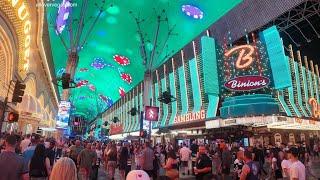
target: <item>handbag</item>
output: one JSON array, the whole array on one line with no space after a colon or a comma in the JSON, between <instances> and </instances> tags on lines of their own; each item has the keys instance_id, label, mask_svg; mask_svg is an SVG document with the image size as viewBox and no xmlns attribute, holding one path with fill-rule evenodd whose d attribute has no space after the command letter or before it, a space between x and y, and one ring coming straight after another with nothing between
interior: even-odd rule
<instances>
[{"instance_id":1,"label":"handbag","mask_svg":"<svg viewBox=\"0 0 320 180\"><path fill-rule=\"evenodd\" d=\"M166 176L172 180L176 180L175 179L179 178L179 173L177 169L169 169L167 170L166 171Z\"/></svg>"}]
</instances>

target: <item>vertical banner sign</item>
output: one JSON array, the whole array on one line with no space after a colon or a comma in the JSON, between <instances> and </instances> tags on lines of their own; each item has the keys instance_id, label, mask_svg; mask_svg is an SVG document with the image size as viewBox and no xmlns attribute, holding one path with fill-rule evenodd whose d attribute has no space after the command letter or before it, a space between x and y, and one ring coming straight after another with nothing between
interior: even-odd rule
<instances>
[{"instance_id":1,"label":"vertical banner sign","mask_svg":"<svg viewBox=\"0 0 320 180\"><path fill-rule=\"evenodd\" d=\"M159 107L149 106L145 106L145 120L150 121L158 121L159 109Z\"/></svg>"}]
</instances>

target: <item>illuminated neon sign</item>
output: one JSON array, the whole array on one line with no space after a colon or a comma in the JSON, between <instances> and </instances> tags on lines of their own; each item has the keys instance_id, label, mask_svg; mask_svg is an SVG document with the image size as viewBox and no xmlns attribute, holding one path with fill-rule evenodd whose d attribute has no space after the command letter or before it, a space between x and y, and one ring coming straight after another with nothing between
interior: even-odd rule
<instances>
[{"instance_id":1,"label":"illuminated neon sign","mask_svg":"<svg viewBox=\"0 0 320 180\"><path fill-rule=\"evenodd\" d=\"M320 108L316 99L314 98L310 98L308 102L310 105L312 109L312 117L316 118L320 118Z\"/></svg>"},{"instance_id":2,"label":"illuminated neon sign","mask_svg":"<svg viewBox=\"0 0 320 180\"><path fill-rule=\"evenodd\" d=\"M31 26L30 15L23 0L8 0L12 3L11 4L12 7L17 9L17 13L19 18L23 23L23 27L24 39L24 49L23 60L24 60L23 64L23 68L26 72L28 70L29 66L30 49L31 39L30 33L31 31Z\"/></svg>"},{"instance_id":3,"label":"illuminated neon sign","mask_svg":"<svg viewBox=\"0 0 320 180\"><path fill-rule=\"evenodd\" d=\"M227 89L235 91L248 91L260 89L265 87L269 85L270 81L269 79L263 76L249 75L247 76L240 76L230 80L226 82L225 83L224 85Z\"/></svg>"},{"instance_id":4,"label":"illuminated neon sign","mask_svg":"<svg viewBox=\"0 0 320 180\"><path fill-rule=\"evenodd\" d=\"M184 115L178 116L175 117L174 122L175 123L181 123L193 121L197 120L201 120L206 118L206 114L205 110L201 110L197 112L191 112Z\"/></svg>"},{"instance_id":5,"label":"illuminated neon sign","mask_svg":"<svg viewBox=\"0 0 320 180\"><path fill-rule=\"evenodd\" d=\"M244 69L250 66L254 61L253 57L252 56L255 50L255 49L253 46L249 45L239 45L241 46L237 46L229 50L225 53L225 55L227 58L229 57L236 52L240 52L238 53L238 57L235 64L236 69Z\"/></svg>"}]
</instances>

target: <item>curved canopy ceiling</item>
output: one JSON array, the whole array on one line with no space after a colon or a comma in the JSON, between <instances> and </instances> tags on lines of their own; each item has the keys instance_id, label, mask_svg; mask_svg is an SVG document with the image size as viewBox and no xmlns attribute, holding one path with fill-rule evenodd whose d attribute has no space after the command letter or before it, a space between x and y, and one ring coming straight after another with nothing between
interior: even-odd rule
<instances>
[{"instance_id":1,"label":"curved canopy ceiling","mask_svg":"<svg viewBox=\"0 0 320 180\"><path fill-rule=\"evenodd\" d=\"M101 15L92 30L84 45L80 47L79 58L79 62L75 74L75 82L82 86L72 89L70 99L74 107L74 113L85 115L89 119L95 117L97 113L102 112L110 106L121 97L119 91L127 92L144 79L143 78L145 69L140 52L141 39L139 35L136 21L140 22L141 31L145 41L146 53L149 58L154 45L155 34L157 27L157 17L161 19L157 44L152 66L155 68L165 62L167 58L171 56L243 0L230 0L226 1L214 0L115 0L107 0L104 7L105 11ZM61 33L61 38L57 34L55 29L58 7L47 7L47 16L51 45L55 67L55 71L58 78L65 70L68 55L67 51L64 47L61 39L62 38L69 47L70 37L68 30L71 23L74 32L80 20L80 11L83 0L73 1L71 12L66 20L67 24ZM88 8L85 12L84 26L81 41L85 40L84 36L90 30L90 26L99 12L98 6L103 3L101 0L89 0ZM60 88L60 96L63 91ZM60 1L53 1L56 3Z\"/></svg>"}]
</instances>

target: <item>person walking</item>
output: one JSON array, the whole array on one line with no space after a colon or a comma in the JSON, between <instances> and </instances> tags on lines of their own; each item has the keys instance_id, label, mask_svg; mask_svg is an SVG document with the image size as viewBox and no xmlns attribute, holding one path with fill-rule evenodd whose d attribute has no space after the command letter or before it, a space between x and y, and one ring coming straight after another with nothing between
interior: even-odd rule
<instances>
[{"instance_id":1,"label":"person walking","mask_svg":"<svg viewBox=\"0 0 320 180\"><path fill-rule=\"evenodd\" d=\"M239 150L236 155L236 158L234 162L234 179L239 180L240 178L241 173L243 165L244 165L243 158L244 155L242 154L244 154L242 150Z\"/></svg>"},{"instance_id":2,"label":"person walking","mask_svg":"<svg viewBox=\"0 0 320 180\"><path fill-rule=\"evenodd\" d=\"M109 179L114 180L115 170L117 166L117 151L116 146L117 145L113 144L109 146L111 147L107 149L109 149L107 152L106 156L107 166L107 170Z\"/></svg>"},{"instance_id":3,"label":"person walking","mask_svg":"<svg viewBox=\"0 0 320 180\"><path fill-rule=\"evenodd\" d=\"M5 148L0 154L0 172L1 170L0 180L28 180L28 169L27 165L24 161L23 157L22 157L15 153L15 149L17 144L17 139L15 135L8 135L5 139Z\"/></svg>"},{"instance_id":4,"label":"person walking","mask_svg":"<svg viewBox=\"0 0 320 180\"><path fill-rule=\"evenodd\" d=\"M142 160L141 164L142 168L149 176L150 177L156 176L154 174L153 168L154 169L153 163L154 157L154 152L152 148L151 149L150 144L149 142L145 142L144 147L144 149L142 155Z\"/></svg>"},{"instance_id":5,"label":"person walking","mask_svg":"<svg viewBox=\"0 0 320 180\"><path fill-rule=\"evenodd\" d=\"M253 159L252 155L252 152L247 150L244 153L244 158L245 164L242 169L241 175L240 176L240 180L259 180L259 164L251 160Z\"/></svg>"},{"instance_id":6,"label":"person walking","mask_svg":"<svg viewBox=\"0 0 320 180\"><path fill-rule=\"evenodd\" d=\"M129 156L129 152L127 143L126 143L120 148L119 157L119 170L120 178L121 180L125 180L125 177L127 169Z\"/></svg>"},{"instance_id":7,"label":"person walking","mask_svg":"<svg viewBox=\"0 0 320 180\"><path fill-rule=\"evenodd\" d=\"M76 164L77 166L77 160L79 153L83 150L83 146L82 148L80 140L76 140L74 145L70 146L70 149L69 156Z\"/></svg>"},{"instance_id":8,"label":"person walking","mask_svg":"<svg viewBox=\"0 0 320 180\"><path fill-rule=\"evenodd\" d=\"M189 176L189 159L190 161L192 151L187 147L185 143L183 143L183 147L181 148L179 152L181 163L181 168L183 173L181 174L185 175L188 174Z\"/></svg>"},{"instance_id":9,"label":"person walking","mask_svg":"<svg viewBox=\"0 0 320 180\"><path fill-rule=\"evenodd\" d=\"M55 145L55 141L51 140L49 144L49 148L46 148L46 157L48 157L50 161L50 165L52 168L55 160L56 155L55 157L55 149L54 151Z\"/></svg>"},{"instance_id":10,"label":"person walking","mask_svg":"<svg viewBox=\"0 0 320 180\"><path fill-rule=\"evenodd\" d=\"M163 167L166 171L166 177L170 179L171 180L178 180L179 178L178 163L176 155L174 151L172 150L171 149L168 153L168 158L166 164L163 164Z\"/></svg>"},{"instance_id":11,"label":"person walking","mask_svg":"<svg viewBox=\"0 0 320 180\"><path fill-rule=\"evenodd\" d=\"M31 140L30 136L31 138L30 134L27 134L23 140L22 140L20 144L21 152L22 154L24 152L29 145L31 145Z\"/></svg>"},{"instance_id":12,"label":"person walking","mask_svg":"<svg viewBox=\"0 0 320 180\"><path fill-rule=\"evenodd\" d=\"M281 163L282 172L283 180L288 180L290 179L289 174L290 167L292 163L291 162L289 159L290 158L287 152L284 152L284 158Z\"/></svg>"},{"instance_id":13,"label":"person walking","mask_svg":"<svg viewBox=\"0 0 320 180\"><path fill-rule=\"evenodd\" d=\"M40 136L36 134L33 134L31 137L31 145L25 149L25 150L22 154L23 157L26 164L29 164L32 157L35 151L37 145L40 141Z\"/></svg>"},{"instance_id":14,"label":"person walking","mask_svg":"<svg viewBox=\"0 0 320 180\"><path fill-rule=\"evenodd\" d=\"M50 175L51 171L50 161L46 154L45 150L46 150L45 146L42 144L38 144L35 149L35 151L31 159L29 166L29 172L30 180L47 180Z\"/></svg>"},{"instance_id":15,"label":"person walking","mask_svg":"<svg viewBox=\"0 0 320 180\"><path fill-rule=\"evenodd\" d=\"M96 157L95 160L96 160L92 165L92 171L90 175L90 179L92 180L96 180L98 177L98 171L99 167L98 160L98 155L96 150L96 146L94 143L91 147L92 152L90 153L94 154L92 155ZM100 156L101 158L101 153Z\"/></svg>"},{"instance_id":16,"label":"person walking","mask_svg":"<svg viewBox=\"0 0 320 180\"><path fill-rule=\"evenodd\" d=\"M289 174L290 180L304 180L306 179L305 168L304 164L300 161L299 160L299 149L294 147L291 147L288 152L289 155L290 153L290 160L292 164L291 165L289 170Z\"/></svg>"},{"instance_id":17,"label":"person walking","mask_svg":"<svg viewBox=\"0 0 320 180\"><path fill-rule=\"evenodd\" d=\"M232 155L229 149L228 150L228 146L226 145L224 140L220 140L220 143L219 141L220 146L219 146L221 150L221 165L222 179L226 179L226 176L230 175L230 171L232 160Z\"/></svg>"},{"instance_id":18,"label":"person walking","mask_svg":"<svg viewBox=\"0 0 320 180\"><path fill-rule=\"evenodd\" d=\"M205 146L201 145L198 149L198 156L196 161L196 165L194 168L194 172L196 176L196 180L211 180L212 176L212 162L207 154L207 150L206 150Z\"/></svg>"},{"instance_id":19,"label":"person walking","mask_svg":"<svg viewBox=\"0 0 320 180\"><path fill-rule=\"evenodd\" d=\"M77 171L76 166L73 160L67 157L62 157L64 158L60 158L54 165L50 176L50 180L77 180Z\"/></svg>"},{"instance_id":20,"label":"person walking","mask_svg":"<svg viewBox=\"0 0 320 180\"><path fill-rule=\"evenodd\" d=\"M140 170L141 169L142 153L142 147L141 149L140 145L137 145L135 148L134 154L135 160L136 170Z\"/></svg>"},{"instance_id":21,"label":"person walking","mask_svg":"<svg viewBox=\"0 0 320 180\"><path fill-rule=\"evenodd\" d=\"M96 160L96 154L92 152L91 147L92 146L91 143L87 143L86 148L82 150L79 154L77 161L79 166L79 172L80 180L89 180L90 176L92 172L92 167Z\"/></svg>"}]
</instances>

